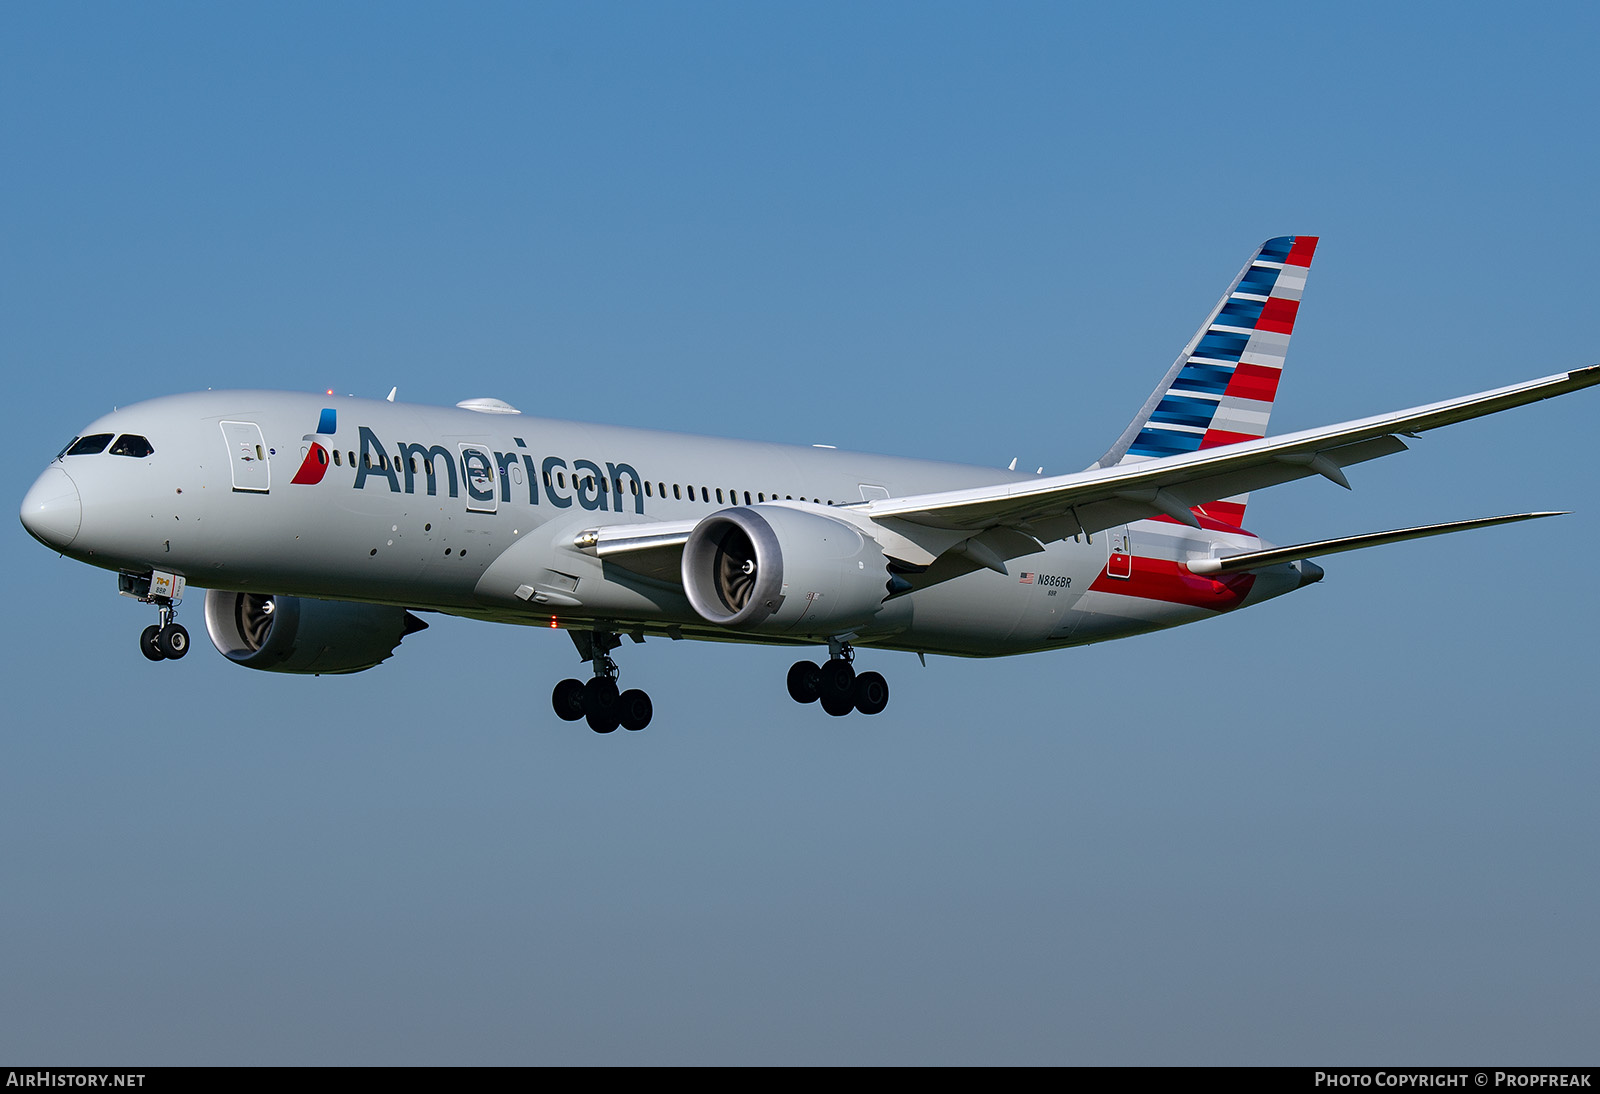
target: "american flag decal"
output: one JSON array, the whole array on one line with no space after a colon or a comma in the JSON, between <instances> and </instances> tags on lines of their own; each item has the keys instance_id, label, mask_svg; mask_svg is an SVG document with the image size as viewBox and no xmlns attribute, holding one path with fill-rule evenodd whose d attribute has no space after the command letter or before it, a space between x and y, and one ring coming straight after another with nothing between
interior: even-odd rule
<instances>
[{"instance_id":1,"label":"american flag decal","mask_svg":"<svg viewBox=\"0 0 1600 1094\"><path fill-rule=\"evenodd\" d=\"M1034 572L1023 572L1020 576L1020 583L1025 584L1033 584L1035 576Z\"/></svg>"}]
</instances>

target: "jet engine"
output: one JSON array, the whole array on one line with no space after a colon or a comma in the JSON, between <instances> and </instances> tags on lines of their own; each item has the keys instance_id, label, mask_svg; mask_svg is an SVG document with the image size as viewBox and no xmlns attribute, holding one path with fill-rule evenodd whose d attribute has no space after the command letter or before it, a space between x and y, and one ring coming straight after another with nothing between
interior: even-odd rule
<instances>
[{"instance_id":1,"label":"jet engine","mask_svg":"<svg viewBox=\"0 0 1600 1094\"><path fill-rule=\"evenodd\" d=\"M689 535L682 556L682 582L694 610L707 621L738 630L818 636L835 635L862 627L874 618L887 594L887 560L879 544L846 522L818 513L775 504L725 509L705 517Z\"/></svg>"},{"instance_id":2,"label":"jet engine","mask_svg":"<svg viewBox=\"0 0 1600 1094\"><path fill-rule=\"evenodd\" d=\"M405 636L428 625L402 607L305 599L288 596L209 590L205 599L206 628L216 649L234 662L258 670L304 674L342 674L366 670L387 659Z\"/></svg>"}]
</instances>

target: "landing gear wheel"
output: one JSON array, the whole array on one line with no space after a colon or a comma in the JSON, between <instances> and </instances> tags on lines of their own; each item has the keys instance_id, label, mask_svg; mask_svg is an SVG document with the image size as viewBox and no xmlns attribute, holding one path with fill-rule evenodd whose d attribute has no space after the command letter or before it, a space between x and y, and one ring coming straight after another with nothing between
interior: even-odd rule
<instances>
[{"instance_id":1,"label":"landing gear wheel","mask_svg":"<svg viewBox=\"0 0 1600 1094\"><path fill-rule=\"evenodd\" d=\"M841 697L832 694L824 693L821 698L821 705L825 712L831 716L840 717L847 715L854 709L854 703L850 696Z\"/></svg>"},{"instance_id":2,"label":"landing gear wheel","mask_svg":"<svg viewBox=\"0 0 1600 1094\"><path fill-rule=\"evenodd\" d=\"M189 632L181 625L173 623L159 629L154 643L166 659L181 659L188 652L190 645Z\"/></svg>"},{"instance_id":3,"label":"landing gear wheel","mask_svg":"<svg viewBox=\"0 0 1600 1094\"><path fill-rule=\"evenodd\" d=\"M620 699L615 680L603 677L595 677L584 686L583 699L586 720L591 729L598 733L609 733L615 730L620 723L619 713Z\"/></svg>"},{"instance_id":4,"label":"landing gear wheel","mask_svg":"<svg viewBox=\"0 0 1600 1094\"><path fill-rule=\"evenodd\" d=\"M619 693L618 666L610 654L622 641L615 632L598 628L592 631L568 631L582 661L591 662L594 676L585 682L574 679L563 680L555 686L552 695L552 705L558 717L566 721L584 720L595 733L608 734L622 726L634 732L646 728L654 715L650 697L638 688ZM635 642L644 641L642 634L633 632Z\"/></svg>"},{"instance_id":5,"label":"landing gear wheel","mask_svg":"<svg viewBox=\"0 0 1600 1094\"><path fill-rule=\"evenodd\" d=\"M800 661L791 666L787 678L787 686L790 697L800 704L808 704L816 701L820 698L821 671L816 663L808 661Z\"/></svg>"},{"instance_id":6,"label":"landing gear wheel","mask_svg":"<svg viewBox=\"0 0 1600 1094\"><path fill-rule=\"evenodd\" d=\"M597 712L589 712L585 717L586 722L595 733L606 734L616 731L620 723L614 715L608 717Z\"/></svg>"},{"instance_id":7,"label":"landing gear wheel","mask_svg":"<svg viewBox=\"0 0 1600 1094\"><path fill-rule=\"evenodd\" d=\"M561 681L555 686L552 696L552 704L557 715L564 721L576 721L584 718L584 685L582 681L570 678Z\"/></svg>"},{"instance_id":8,"label":"landing gear wheel","mask_svg":"<svg viewBox=\"0 0 1600 1094\"><path fill-rule=\"evenodd\" d=\"M845 709L839 713L847 713L854 705L853 689L856 675L853 666L849 661L841 658L830 660L820 668L819 691L825 710L831 698L836 707L842 703Z\"/></svg>"},{"instance_id":9,"label":"landing gear wheel","mask_svg":"<svg viewBox=\"0 0 1600 1094\"><path fill-rule=\"evenodd\" d=\"M856 676L853 687L853 704L855 709L865 715L875 715L886 708L889 698L889 690L886 680L881 674L869 671Z\"/></svg>"},{"instance_id":10,"label":"landing gear wheel","mask_svg":"<svg viewBox=\"0 0 1600 1094\"><path fill-rule=\"evenodd\" d=\"M649 723L653 713L653 706L647 694L640 689L631 689L622 693L618 702L618 715L622 728L631 731L643 730Z\"/></svg>"},{"instance_id":11,"label":"landing gear wheel","mask_svg":"<svg viewBox=\"0 0 1600 1094\"><path fill-rule=\"evenodd\" d=\"M161 628L152 624L143 630L139 642L141 651L148 660L157 661L166 659L166 655L161 649L158 643L158 638Z\"/></svg>"}]
</instances>

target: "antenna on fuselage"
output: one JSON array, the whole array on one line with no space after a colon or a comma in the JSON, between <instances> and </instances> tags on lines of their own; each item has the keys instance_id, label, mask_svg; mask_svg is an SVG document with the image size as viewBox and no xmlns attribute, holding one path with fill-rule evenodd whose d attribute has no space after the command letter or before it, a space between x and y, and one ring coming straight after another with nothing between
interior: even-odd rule
<instances>
[{"instance_id":1,"label":"antenna on fuselage","mask_svg":"<svg viewBox=\"0 0 1600 1094\"><path fill-rule=\"evenodd\" d=\"M395 400L397 392L397 386L393 386L388 396L386 401L393 403Z\"/></svg>"}]
</instances>

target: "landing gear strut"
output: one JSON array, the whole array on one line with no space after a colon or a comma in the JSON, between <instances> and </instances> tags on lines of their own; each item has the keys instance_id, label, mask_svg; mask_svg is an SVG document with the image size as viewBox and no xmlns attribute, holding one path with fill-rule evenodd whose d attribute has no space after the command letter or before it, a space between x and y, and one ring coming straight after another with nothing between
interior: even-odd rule
<instances>
[{"instance_id":1,"label":"landing gear strut","mask_svg":"<svg viewBox=\"0 0 1600 1094\"><path fill-rule=\"evenodd\" d=\"M643 730L651 720L654 708L647 694L638 688L620 692L617 683L618 667L608 652L620 645L620 638L608 631L569 632L582 658L592 663L594 675L588 682L567 678L556 685L552 695L552 704L556 714L565 721L585 720L595 733L611 733L620 726L630 731Z\"/></svg>"},{"instance_id":2,"label":"landing gear strut","mask_svg":"<svg viewBox=\"0 0 1600 1094\"><path fill-rule=\"evenodd\" d=\"M855 710L867 715L877 714L886 708L889 696L888 685L883 676L875 672L856 673L853 666L854 650L847 641L830 640L830 659L821 666L809 661L798 661L790 668L787 679L788 692L795 701L804 704L818 701L829 716L843 716Z\"/></svg>"},{"instance_id":3,"label":"landing gear strut","mask_svg":"<svg viewBox=\"0 0 1600 1094\"><path fill-rule=\"evenodd\" d=\"M124 580L119 582L119 590L144 602L157 604L160 622L144 629L139 641L141 651L150 661L175 660L185 657L190 647L190 638L186 629L175 621L176 598L152 591L151 580L121 575ZM170 581L162 587L173 588Z\"/></svg>"}]
</instances>

